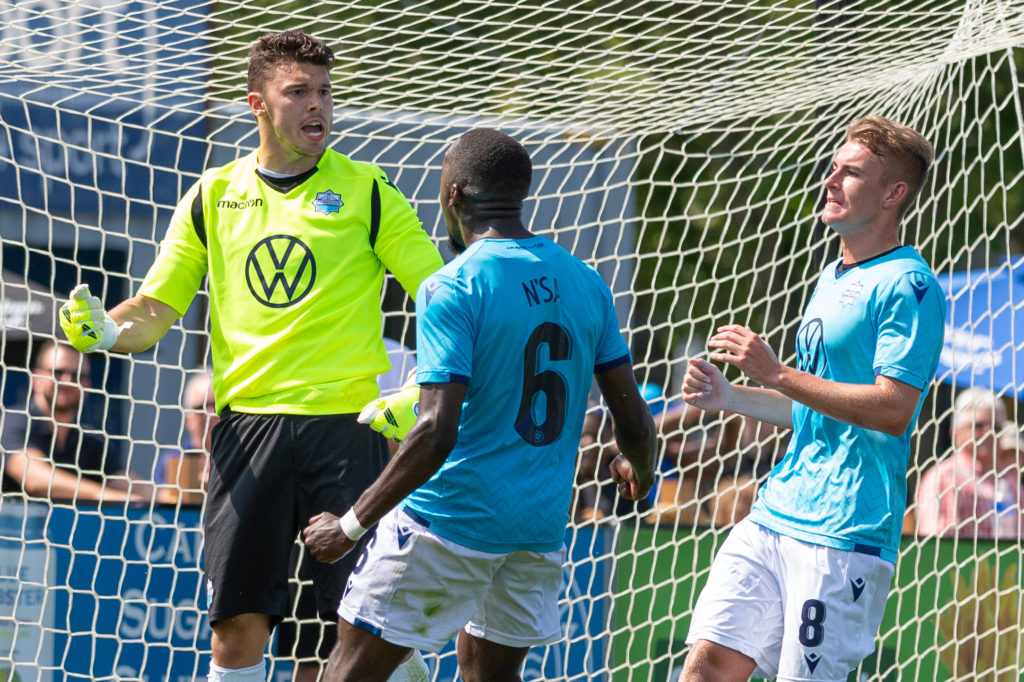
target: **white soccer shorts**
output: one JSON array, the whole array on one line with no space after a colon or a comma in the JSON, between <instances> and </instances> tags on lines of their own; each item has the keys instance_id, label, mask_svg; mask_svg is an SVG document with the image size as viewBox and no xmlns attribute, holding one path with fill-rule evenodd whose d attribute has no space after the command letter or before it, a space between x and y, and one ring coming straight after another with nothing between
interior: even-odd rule
<instances>
[{"instance_id":1,"label":"white soccer shorts","mask_svg":"<svg viewBox=\"0 0 1024 682\"><path fill-rule=\"evenodd\" d=\"M875 649L875 636L883 616L895 565L872 555L817 546L775 533L747 519L735 526L713 561L708 581L698 599L686 641L691 646L698 638L714 642L749 656L756 662L758 675L783 681L845 681L852 670Z\"/></svg>"},{"instance_id":2,"label":"white soccer shorts","mask_svg":"<svg viewBox=\"0 0 1024 682\"><path fill-rule=\"evenodd\" d=\"M396 508L382 518L374 535L351 576L337 613L345 620L396 645L438 652L464 627L470 635L510 647L521 648L551 643L562 637L558 601L562 591L564 550L545 553L519 551L508 554L494 554L473 550L436 536L421 521Z\"/></svg>"}]
</instances>

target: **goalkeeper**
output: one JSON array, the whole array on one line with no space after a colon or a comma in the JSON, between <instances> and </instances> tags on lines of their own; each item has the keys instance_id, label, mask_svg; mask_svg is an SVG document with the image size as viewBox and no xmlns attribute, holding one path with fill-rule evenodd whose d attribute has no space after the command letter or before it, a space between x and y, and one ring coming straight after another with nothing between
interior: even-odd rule
<instances>
[{"instance_id":1,"label":"goalkeeper","mask_svg":"<svg viewBox=\"0 0 1024 682\"><path fill-rule=\"evenodd\" d=\"M339 641L327 666L326 680L385 680L411 649L441 650L457 632L460 671L466 680L514 680L530 647L561 639L558 599L561 592L564 543L578 444L592 380L595 376L614 419L621 454L611 465L621 495L634 500L645 497L652 483L656 437L652 418L635 382L629 351L620 333L610 290L597 273L551 241L528 232L520 218L531 180L531 159L520 143L494 130L476 129L466 133L446 152L441 175L442 208L453 251L462 254L423 283L416 299L419 399L418 418L383 474L341 519L329 510L313 518L304 533L306 544L319 560L349 557L365 529L381 521L339 606ZM414 417L414 389L369 407L364 417L399 437Z\"/></svg>"},{"instance_id":2,"label":"goalkeeper","mask_svg":"<svg viewBox=\"0 0 1024 682\"><path fill-rule=\"evenodd\" d=\"M342 515L382 470L390 455L384 437L356 421L359 410L378 394L375 377L389 368L381 333L380 291L387 268L410 294L443 262L408 201L378 167L354 161L326 147L334 117L329 72L335 56L322 41L294 31L260 37L249 54L248 103L259 129L259 149L226 166L208 170L180 201L160 250L137 295L107 312L85 287L79 287L60 312L62 328L78 350L137 352L150 348L187 309L208 275L215 397L221 420L213 434L210 477L205 519L205 565L209 614L213 632L209 681L256 682L266 679L263 653L272 629L289 612L288 561L301 521L324 509ZM332 620L354 557L336 565L311 562L319 613ZM421 676L406 679L425 679L426 667L416 658Z\"/></svg>"}]
</instances>

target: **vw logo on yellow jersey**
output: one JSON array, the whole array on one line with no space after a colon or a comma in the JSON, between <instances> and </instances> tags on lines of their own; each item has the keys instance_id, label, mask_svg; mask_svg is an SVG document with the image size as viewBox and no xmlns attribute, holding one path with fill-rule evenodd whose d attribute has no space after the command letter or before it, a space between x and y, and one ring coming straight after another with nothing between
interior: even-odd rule
<instances>
[{"instance_id":1,"label":"vw logo on yellow jersey","mask_svg":"<svg viewBox=\"0 0 1024 682\"><path fill-rule=\"evenodd\" d=\"M313 286L316 276L316 264L312 252L304 243L295 237L287 235L274 235L261 240L251 250L246 262L246 280L250 290L257 301L269 307L280 308L291 306L306 296Z\"/></svg>"}]
</instances>

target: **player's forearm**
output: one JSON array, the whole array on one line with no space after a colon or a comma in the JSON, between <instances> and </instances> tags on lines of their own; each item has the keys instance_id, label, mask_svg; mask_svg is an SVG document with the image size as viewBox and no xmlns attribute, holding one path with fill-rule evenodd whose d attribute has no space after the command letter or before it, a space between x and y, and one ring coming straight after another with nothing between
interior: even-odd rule
<instances>
[{"instance_id":1,"label":"player's forearm","mask_svg":"<svg viewBox=\"0 0 1024 682\"><path fill-rule=\"evenodd\" d=\"M432 422L422 416L403 441L397 453L374 483L364 492L353 506L355 516L363 527L370 527L411 493L429 480L445 461L448 454L454 446L455 440L438 431Z\"/></svg>"},{"instance_id":2,"label":"player's forearm","mask_svg":"<svg viewBox=\"0 0 1024 682\"><path fill-rule=\"evenodd\" d=\"M124 493L108 489L98 482L78 476L62 469L57 468L37 457L32 457L22 453L11 453L6 472L12 479L20 483L25 493L30 497L66 500L96 501L103 500L122 500L127 497Z\"/></svg>"},{"instance_id":3,"label":"player's forearm","mask_svg":"<svg viewBox=\"0 0 1024 682\"><path fill-rule=\"evenodd\" d=\"M780 393L819 413L845 423L886 433L895 436L902 434L909 426L914 413L920 391L879 376L874 384L853 384L830 381L786 366L780 374L776 388Z\"/></svg>"},{"instance_id":4,"label":"player's forearm","mask_svg":"<svg viewBox=\"0 0 1024 682\"><path fill-rule=\"evenodd\" d=\"M130 325L123 327L116 341L110 350L118 352L132 353L148 350L165 335L178 316L177 312L170 306L154 299L137 295L114 307L109 313L111 317L119 326L129 322Z\"/></svg>"},{"instance_id":5,"label":"player's forearm","mask_svg":"<svg viewBox=\"0 0 1024 682\"><path fill-rule=\"evenodd\" d=\"M731 385L728 398L724 410L734 412L750 418L784 428L792 428L792 403L791 399L779 391L757 387L735 385Z\"/></svg>"},{"instance_id":6,"label":"player's forearm","mask_svg":"<svg viewBox=\"0 0 1024 682\"><path fill-rule=\"evenodd\" d=\"M614 430L615 442L619 451L630 463L637 472L654 472L657 449L657 430L652 419L648 417L632 429L617 423Z\"/></svg>"}]
</instances>

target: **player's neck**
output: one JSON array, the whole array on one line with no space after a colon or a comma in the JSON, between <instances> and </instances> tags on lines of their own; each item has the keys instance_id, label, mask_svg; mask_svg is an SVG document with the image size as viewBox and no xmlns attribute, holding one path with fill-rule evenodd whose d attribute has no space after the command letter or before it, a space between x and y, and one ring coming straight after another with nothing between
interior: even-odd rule
<instances>
[{"instance_id":1,"label":"player's neck","mask_svg":"<svg viewBox=\"0 0 1024 682\"><path fill-rule=\"evenodd\" d=\"M517 216L516 218L493 219L473 225L465 225L464 233L467 246L480 239L526 239L535 236L523 224Z\"/></svg>"},{"instance_id":2,"label":"player's neck","mask_svg":"<svg viewBox=\"0 0 1024 682\"><path fill-rule=\"evenodd\" d=\"M842 263L849 264L862 262L899 247L903 244L898 237L897 230L892 230L876 231L866 231L853 235L844 235L841 239Z\"/></svg>"},{"instance_id":3,"label":"player's neck","mask_svg":"<svg viewBox=\"0 0 1024 682\"><path fill-rule=\"evenodd\" d=\"M284 153L275 153L270 147L262 146L257 150L257 164L263 170L282 177L293 176L307 172L316 166L320 157L301 156Z\"/></svg>"}]
</instances>

